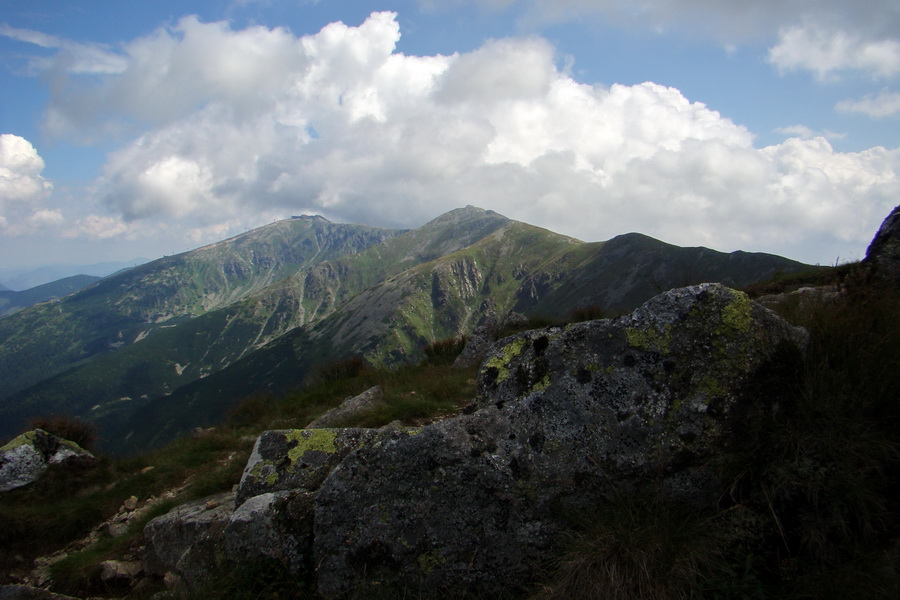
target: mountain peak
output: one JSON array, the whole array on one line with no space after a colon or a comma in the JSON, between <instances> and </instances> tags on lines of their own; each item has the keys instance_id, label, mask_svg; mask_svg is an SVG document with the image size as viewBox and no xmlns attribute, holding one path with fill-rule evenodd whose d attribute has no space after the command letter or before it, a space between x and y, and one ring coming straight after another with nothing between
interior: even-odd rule
<instances>
[{"instance_id":1,"label":"mountain peak","mask_svg":"<svg viewBox=\"0 0 900 600\"><path fill-rule=\"evenodd\" d=\"M290 220L299 220L318 221L322 222L331 223L331 221L320 215L315 214L311 215L294 215L290 217Z\"/></svg>"},{"instance_id":2,"label":"mountain peak","mask_svg":"<svg viewBox=\"0 0 900 600\"><path fill-rule=\"evenodd\" d=\"M484 209L471 205L465 207L452 210L439 216L425 224L421 229L431 229L437 227L442 227L460 225L468 223L472 223L488 221L499 221L508 222L509 219L494 211Z\"/></svg>"}]
</instances>

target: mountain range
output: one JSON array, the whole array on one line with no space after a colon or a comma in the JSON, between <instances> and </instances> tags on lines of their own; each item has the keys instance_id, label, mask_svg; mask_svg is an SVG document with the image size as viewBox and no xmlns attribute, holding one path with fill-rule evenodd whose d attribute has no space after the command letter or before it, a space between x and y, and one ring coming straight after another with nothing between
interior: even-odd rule
<instances>
[{"instance_id":1,"label":"mountain range","mask_svg":"<svg viewBox=\"0 0 900 600\"><path fill-rule=\"evenodd\" d=\"M0 317L13 313L28 307L73 293L100 279L98 276L84 275L75 275L20 291L14 291L0 286Z\"/></svg>"},{"instance_id":2,"label":"mountain range","mask_svg":"<svg viewBox=\"0 0 900 600\"><path fill-rule=\"evenodd\" d=\"M196 427L215 423L242 398L265 391L278 392L300 384L316 366L350 356L360 356L373 365L388 367L420 359L426 344L467 334L487 319L501 321L511 313L559 320L581 308L611 314L626 312L665 289L707 281L738 287L812 267L769 254L677 247L640 234L624 234L604 242L587 243L470 206L446 214L414 230L394 230L330 222L322 217L294 217L190 252L166 257L100 280L68 296L18 311L0 320L0 438L16 435L30 416L67 414L97 423L106 451L122 453L158 446Z\"/></svg>"}]
</instances>

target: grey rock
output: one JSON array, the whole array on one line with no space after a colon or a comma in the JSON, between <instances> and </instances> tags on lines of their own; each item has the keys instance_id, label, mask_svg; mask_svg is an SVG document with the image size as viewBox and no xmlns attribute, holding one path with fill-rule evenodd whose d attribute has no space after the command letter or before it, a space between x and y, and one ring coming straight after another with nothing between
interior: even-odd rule
<instances>
[{"instance_id":1,"label":"grey rock","mask_svg":"<svg viewBox=\"0 0 900 600\"><path fill-rule=\"evenodd\" d=\"M0 492L7 491L33 483L41 477L50 465L81 466L92 464L95 460L94 456L73 442L66 440L40 429L36 429L18 436L0 449Z\"/></svg>"},{"instance_id":2,"label":"grey rock","mask_svg":"<svg viewBox=\"0 0 900 600\"><path fill-rule=\"evenodd\" d=\"M427 427L418 435L401 437L362 447L346 457L322 485L315 504L314 545L319 591L328 598L368 585L388 590L392 585L414 594L450 594L464 591L490 595L515 582L525 582L567 524L558 515L575 512L617 492L659 488L698 507L714 505L723 484L709 464L728 442L730 418L750 401L744 391L756 371L787 345L804 348L808 336L740 293L716 284L704 284L661 294L628 316L524 332L497 342L480 368L477 411Z\"/></svg>"},{"instance_id":3,"label":"grey rock","mask_svg":"<svg viewBox=\"0 0 900 600\"><path fill-rule=\"evenodd\" d=\"M328 411L307 425L307 429L318 428L330 428L339 426L348 419L368 412L379 407L386 406L381 386L375 386L360 394L346 399L337 407Z\"/></svg>"},{"instance_id":4,"label":"grey rock","mask_svg":"<svg viewBox=\"0 0 900 600\"><path fill-rule=\"evenodd\" d=\"M475 328L471 334L467 337L465 346L460 354L453 362L453 368L469 368L479 364L487 353L492 344L496 342L498 338L499 324L494 321L488 321L488 322Z\"/></svg>"},{"instance_id":5,"label":"grey rock","mask_svg":"<svg viewBox=\"0 0 900 600\"><path fill-rule=\"evenodd\" d=\"M235 508L239 507L249 498L266 493L290 490L316 491L331 471L352 451L364 445L377 445L380 441L409 434L403 429L382 429L348 428L342 429L318 428L316 429L276 430L265 431L259 436L244 471L235 499Z\"/></svg>"},{"instance_id":6,"label":"grey rock","mask_svg":"<svg viewBox=\"0 0 900 600\"><path fill-rule=\"evenodd\" d=\"M231 517L234 498L232 491L182 505L161 516L150 521L143 530L145 545L143 565L146 574L162 577L170 572L180 576L188 587L194 587L207 582L214 568L224 564L226 558L224 550L224 531Z\"/></svg>"},{"instance_id":7,"label":"grey rock","mask_svg":"<svg viewBox=\"0 0 900 600\"><path fill-rule=\"evenodd\" d=\"M264 559L276 563L297 577L311 574L313 494L305 491L293 490L262 494L248 499L233 513L225 530L225 548L228 559L236 564L246 564Z\"/></svg>"},{"instance_id":8,"label":"grey rock","mask_svg":"<svg viewBox=\"0 0 900 600\"><path fill-rule=\"evenodd\" d=\"M115 584L119 584L130 585L143 571L143 567L141 561L128 561L108 560L102 562L100 566L101 569L100 576L101 581L108 585Z\"/></svg>"},{"instance_id":9,"label":"grey rock","mask_svg":"<svg viewBox=\"0 0 900 600\"><path fill-rule=\"evenodd\" d=\"M500 323L495 319L488 319L480 325L467 337L466 344L463 350L453 363L453 368L468 368L479 365L483 360L492 346L499 338L500 331L505 327L516 326L520 327L528 323L528 319L519 313L511 312Z\"/></svg>"},{"instance_id":10,"label":"grey rock","mask_svg":"<svg viewBox=\"0 0 900 600\"><path fill-rule=\"evenodd\" d=\"M900 206L896 206L884 220L879 230L868 247L865 260L873 269L878 277L894 286L900 286Z\"/></svg>"}]
</instances>

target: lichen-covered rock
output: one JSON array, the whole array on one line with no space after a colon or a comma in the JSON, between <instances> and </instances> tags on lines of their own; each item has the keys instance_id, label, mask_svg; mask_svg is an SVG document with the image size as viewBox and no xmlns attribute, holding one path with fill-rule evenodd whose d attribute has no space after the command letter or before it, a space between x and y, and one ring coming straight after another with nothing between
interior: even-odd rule
<instances>
[{"instance_id":1,"label":"lichen-covered rock","mask_svg":"<svg viewBox=\"0 0 900 600\"><path fill-rule=\"evenodd\" d=\"M388 429L347 428L342 429L321 428L317 429L269 430L259 436L244 471L235 499L235 507L240 507L247 499L261 494L286 490L316 491L331 471L352 451L364 445L377 444L381 441L402 435L409 435L404 430Z\"/></svg>"},{"instance_id":2,"label":"lichen-covered rock","mask_svg":"<svg viewBox=\"0 0 900 600\"><path fill-rule=\"evenodd\" d=\"M145 544L143 566L146 574L161 577L170 572L180 576L188 587L199 586L206 582L215 568L224 564L226 560L224 538L224 531L230 520L234 503L234 494L230 492L178 506L167 513L150 521L143 529Z\"/></svg>"},{"instance_id":3,"label":"lichen-covered rock","mask_svg":"<svg viewBox=\"0 0 900 600\"><path fill-rule=\"evenodd\" d=\"M225 548L228 559L236 564L246 564L264 560L270 561L295 576L302 576L311 574L313 500L314 494L299 490L291 490L263 494L250 498L234 511L225 530Z\"/></svg>"},{"instance_id":4,"label":"lichen-covered rock","mask_svg":"<svg viewBox=\"0 0 900 600\"><path fill-rule=\"evenodd\" d=\"M306 429L319 428L330 428L338 426L349 418L366 413L376 408L386 405L381 387L376 385L360 394L346 399L337 407L328 411L307 425Z\"/></svg>"},{"instance_id":5,"label":"lichen-covered rock","mask_svg":"<svg viewBox=\"0 0 900 600\"><path fill-rule=\"evenodd\" d=\"M51 465L85 466L94 462L96 457L73 442L66 440L40 429L35 429L19 436L0 448L0 492L12 490L37 481Z\"/></svg>"},{"instance_id":6,"label":"lichen-covered rock","mask_svg":"<svg viewBox=\"0 0 900 600\"><path fill-rule=\"evenodd\" d=\"M869 246L866 255L865 262L872 266L877 277L895 286L900 286L900 206L896 206L885 219Z\"/></svg>"},{"instance_id":7,"label":"lichen-covered rock","mask_svg":"<svg viewBox=\"0 0 900 600\"><path fill-rule=\"evenodd\" d=\"M314 540L319 590L328 598L367 585L404 588L412 593L449 594L463 590L488 595L516 582L524 582L565 526L559 515L575 512L616 491L661 487L680 499L701 506L714 504L722 487L709 463L727 442L736 405L749 402L743 390L755 373L784 346L805 346L806 335L738 292L713 283L662 293L629 316L527 332L498 341L481 366L477 411L424 428L419 435L398 438L352 452L323 484L316 501Z\"/></svg>"},{"instance_id":8,"label":"lichen-covered rock","mask_svg":"<svg viewBox=\"0 0 900 600\"><path fill-rule=\"evenodd\" d=\"M529 320L519 313L511 312L500 322L492 318L475 328L473 332L467 337L465 347L453 363L453 368L469 368L480 364L492 346L498 339L501 330L506 327L517 327L522 328Z\"/></svg>"}]
</instances>

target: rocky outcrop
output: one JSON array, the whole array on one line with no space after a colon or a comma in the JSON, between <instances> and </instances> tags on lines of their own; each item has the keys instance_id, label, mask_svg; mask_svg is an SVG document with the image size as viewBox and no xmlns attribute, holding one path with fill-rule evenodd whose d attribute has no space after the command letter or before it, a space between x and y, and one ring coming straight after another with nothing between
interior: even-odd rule
<instances>
[{"instance_id":1,"label":"rocky outcrop","mask_svg":"<svg viewBox=\"0 0 900 600\"><path fill-rule=\"evenodd\" d=\"M268 430L259 436L236 492L206 498L180 506L148 523L144 530L145 545L144 570L150 576L164 578L192 590L204 585L216 571L238 565L268 561L296 577L312 577L312 523L315 494L328 475L348 454L361 447L380 444L417 433L419 429L390 428L374 429L349 428L333 429Z\"/></svg>"},{"instance_id":2,"label":"rocky outcrop","mask_svg":"<svg viewBox=\"0 0 900 600\"><path fill-rule=\"evenodd\" d=\"M40 429L35 429L19 436L0 448L0 492L8 491L37 481L52 464L64 467L81 467L91 464L95 461L95 457L76 443L66 440Z\"/></svg>"},{"instance_id":3,"label":"rocky outcrop","mask_svg":"<svg viewBox=\"0 0 900 600\"><path fill-rule=\"evenodd\" d=\"M316 429L269 431L260 436L242 478L232 510L226 497L214 508L203 502L180 508L146 526L149 574L175 573L192 586L217 567L267 560L304 581L315 580L323 597L339 597L351 592L365 595L367 587L389 595L393 588L413 597L474 593L488 597L528 578L547 557L568 523L565 518L616 494L659 490L697 507L714 506L724 488L714 461L727 447L735 428L768 399L753 395L760 372L806 345L807 334L735 291L712 283L662 293L629 316L529 331L503 339L491 348L480 368L477 400L465 414L419 429ZM196 541L178 536L189 531Z\"/></svg>"},{"instance_id":4,"label":"rocky outcrop","mask_svg":"<svg viewBox=\"0 0 900 600\"><path fill-rule=\"evenodd\" d=\"M477 408L472 413L425 428L421 434L361 448L347 457L324 483L317 497L314 521L314 544L319 589L327 598L364 586L397 587L413 593L475 591L489 595L515 582L523 582L546 555L565 524L558 515L576 512L609 494L652 486L700 507L714 504L723 484L708 463L728 442L731 418L740 402L760 401L742 396L746 384L782 345L804 346L806 335L741 294L713 283L662 293L629 316L522 333L498 342L481 367Z\"/></svg>"},{"instance_id":5,"label":"rocky outcrop","mask_svg":"<svg viewBox=\"0 0 900 600\"><path fill-rule=\"evenodd\" d=\"M871 266L876 276L890 285L900 287L900 206L896 206L883 222L879 230L867 249L865 262Z\"/></svg>"}]
</instances>

